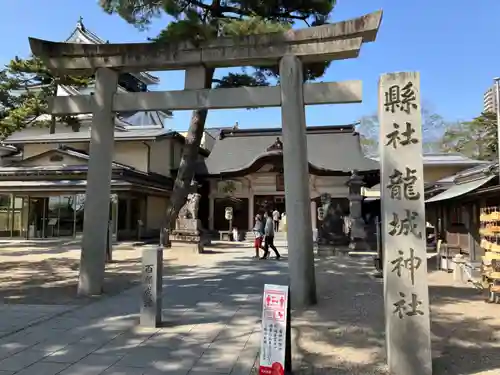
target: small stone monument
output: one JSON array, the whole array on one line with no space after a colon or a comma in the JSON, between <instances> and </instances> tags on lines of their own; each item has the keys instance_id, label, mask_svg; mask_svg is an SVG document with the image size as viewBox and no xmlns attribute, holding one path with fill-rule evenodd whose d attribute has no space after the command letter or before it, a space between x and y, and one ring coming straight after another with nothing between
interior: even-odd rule
<instances>
[{"instance_id":1,"label":"small stone monument","mask_svg":"<svg viewBox=\"0 0 500 375\"><path fill-rule=\"evenodd\" d=\"M366 237L365 222L362 216L362 203L363 197L361 191L362 188L365 184L362 176L360 176L356 170L353 170L350 178L347 183L349 190L350 220L350 236L349 251L367 251L369 248L366 242Z\"/></svg>"},{"instance_id":2,"label":"small stone monument","mask_svg":"<svg viewBox=\"0 0 500 375\"><path fill-rule=\"evenodd\" d=\"M142 293L140 315L140 325L147 327L159 327L162 320L162 287L163 265L163 251L162 247L154 247L150 248L144 249L142 255Z\"/></svg>"},{"instance_id":3,"label":"small stone monument","mask_svg":"<svg viewBox=\"0 0 500 375\"><path fill-rule=\"evenodd\" d=\"M335 205L334 204L330 195L326 193L321 195L321 205L318 209L318 217L319 221L317 238L318 250L318 255L333 255L342 254L346 251L341 251L347 248L349 241L344 231L343 211L339 204Z\"/></svg>"},{"instance_id":4,"label":"small stone monument","mask_svg":"<svg viewBox=\"0 0 500 375\"><path fill-rule=\"evenodd\" d=\"M170 239L172 250L176 247L190 249L198 253L203 253L205 244L207 246L210 242L205 232L202 227L201 221L197 217L198 213L199 203L201 195L197 193L190 193L185 204L181 209L175 224L175 229L171 232Z\"/></svg>"}]
</instances>

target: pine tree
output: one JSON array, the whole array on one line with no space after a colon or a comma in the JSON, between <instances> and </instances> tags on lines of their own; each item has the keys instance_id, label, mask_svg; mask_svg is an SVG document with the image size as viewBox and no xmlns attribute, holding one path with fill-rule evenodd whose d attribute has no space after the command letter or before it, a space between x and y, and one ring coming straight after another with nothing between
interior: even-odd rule
<instances>
[{"instance_id":1,"label":"pine tree","mask_svg":"<svg viewBox=\"0 0 500 375\"><path fill-rule=\"evenodd\" d=\"M59 84L77 87L77 88L87 86L91 81L91 77L76 77L72 76L54 77L38 58L22 59L16 56L0 73L0 139L3 139L16 131L32 126L48 127L54 132L56 118L48 114L48 98L56 95ZM77 117L65 116L57 119L73 127L78 127Z\"/></svg>"},{"instance_id":2,"label":"pine tree","mask_svg":"<svg viewBox=\"0 0 500 375\"><path fill-rule=\"evenodd\" d=\"M480 116L476 117L471 121L465 122L459 122L455 124L446 131L442 140L442 144L445 150L449 152L459 152L469 157L481 160L495 160L498 155L497 151L498 147L497 130L497 118L495 112L483 112Z\"/></svg>"},{"instance_id":3,"label":"pine tree","mask_svg":"<svg viewBox=\"0 0 500 375\"><path fill-rule=\"evenodd\" d=\"M239 36L289 30L296 22L301 22L304 27L325 24L337 0L268 0L264 1L246 0L100 0L101 7L110 14L116 13L128 22L143 30L162 14L166 14L174 19L153 41L158 43L186 41L197 43L211 40L221 36ZM207 115L207 110L195 110L192 115L186 139L186 143L175 183L171 201L167 210L165 228L170 229L190 190ZM269 84L269 79L278 78L276 69L254 67L250 73L245 69L240 73L232 73L220 79L214 79L214 69L209 69L204 87L264 86ZM312 80L323 75L329 63L316 63L305 67L304 76L306 80Z\"/></svg>"}]
</instances>

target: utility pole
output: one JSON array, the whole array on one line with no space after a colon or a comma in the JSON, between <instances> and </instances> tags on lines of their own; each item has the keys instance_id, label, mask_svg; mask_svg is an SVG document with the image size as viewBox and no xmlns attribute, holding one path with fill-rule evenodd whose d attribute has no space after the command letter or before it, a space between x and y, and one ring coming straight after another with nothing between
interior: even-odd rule
<instances>
[{"instance_id":1,"label":"utility pole","mask_svg":"<svg viewBox=\"0 0 500 375\"><path fill-rule=\"evenodd\" d=\"M495 86L496 104L496 108L495 108L497 116L497 154L499 165L499 174L500 172L500 77L496 77L495 79L494 77Z\"/></svg>"}]
</instances>

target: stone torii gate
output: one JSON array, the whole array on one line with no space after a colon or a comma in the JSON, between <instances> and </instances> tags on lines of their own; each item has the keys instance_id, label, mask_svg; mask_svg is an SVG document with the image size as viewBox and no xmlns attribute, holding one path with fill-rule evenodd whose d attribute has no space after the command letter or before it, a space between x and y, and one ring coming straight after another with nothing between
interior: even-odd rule
<instances>
[{"instance_id":1,"label":"stone torii gate","mask_svg":"<svg viewBox=\"0 0 500 375\"><path fill-rule=\"evenodd\" d=\"M91 135L79 284L79 294L90 295L101 293L104 271L111 172L114 138L114 113L124 111L151 110L179 110L270 107L281 106L282 119L285 191L288 222L288 233L291 298L294 307L305 306L315 303L316 299L309 188L307 176L308 168L305 111L304 105L358 103L362 101L362 82L358 81L304 84L302 63L356 58L363 43L375 40L382 18L382 10L358 18L333 24L275 33L234 38L219 38L196 47L189 42L162 44L147 43L90 45L53 42L29 38L32 53L41 59L55 75L95 74L96 86L94 95L62 96L54 97L51 103L51 114L59 115L93 114ZM274 87L252 87L204 89L206 68L251 66L278 66L281 84ZM118 74L124 72L158 71L163 70L185 70L185 89L180 91L125 93L117 93Z\"/></svg>"}]
</instances>

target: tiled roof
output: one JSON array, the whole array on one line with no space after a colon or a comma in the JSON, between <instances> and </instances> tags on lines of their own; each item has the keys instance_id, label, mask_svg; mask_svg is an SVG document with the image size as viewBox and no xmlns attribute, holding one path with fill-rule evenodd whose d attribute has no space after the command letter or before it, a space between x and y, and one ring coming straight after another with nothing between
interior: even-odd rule
<instances>
[{"instance_id":1,"label":"tiled roof","mask_svg":"<svg viewBox=\"0 0 500 375\"><path fill-rule=\"evenodd\" d=\"M234 128L232 127L214 127L210 128L205 128L205 132L209 134L211 136L216 139L218 139L219 135L222 130L230 130Z\"/></svg>"},{"instance_id":2,"label":"tiled roof","mask_svg":"<svg viewBox=\"0 0 500 375\"><path fill-rule=\"evenodd\" d=\"M50 135L46 128L42 128L32 127L13 134L4 141L11 144L44 143L71 142L86 142L90 140L90 128L85 128L78 132L74 132L69 129L64 132L57 132ZM132 128L125 131L115 130L114 136L116 141L129 140L152 140L161 137L173 137L180 136L177 132L166 129L150 129Z\"/></svg>"},{"instance_id":3,"label":"tiled roof","mask_svg":"<svg viewBox=\"0 0 500 375\"><path fill-rule=\"evenodd\" d=\"M461 154L457 153L424 153L423 156L423 165L430 166L434 165L438 166L455 165L483 165L489 162L485 161L471 159ZM379 161L379 157L374 157L373 160Z\"/></svg>"},{"instance_id":4,"label":"tiled roof","mask_svg":"<svg viewBox=\"0 0 500 375\"><path fill-rule=\"evenodd\" d=\"M484 164L488 164L488 161L475 160L467 157L461 154L457 153L437 154L424 154L423 158L426 165L439 164L437 165L448 164L453 164L466 165L468 164L473 165Z\"/></svg>"},{"instance_id":5,"label":"tiled roof","mask_svg":"<svg viewBox=\"0 0 500 375\"><path fill-rule=\"evenodd\" d=\"M439 180L434 184L454 183L460 180L465 180L473 178L477 175L477 176L481 175L488 174L498 166L498 163L488 162L484 163L465 170L459 172L453 175L445 177Z\"/></svg>"},{"instance_id":6,"label":"tiled roof","mask_svg":"<svg viewBox=\"0 0 500 375\"><path fill-rule=\"evenodd\" d=\"M155 111L136 111L138 112L122 113L118 114L118 118L123 122L125 126L130 127L142 127L143 129L148 127L152 128L154 127L159 128L163 128L164 121L170 117L163 112Z\"/></svg>"},{"instance_id":7,"label":"tiled roof","mask_svg":"<svg viewBox=\"0 0 500 375\"><path fill-rule=\"evenodd\" d=\"M47 153L54 152L59 152L59 153L78 158L88 161L90 157L89 154L83 151L71 148L66 146L63 146L57 149L47 151ZM133 170L137 169L128 165L113 161L112 163L112 167L128 169ZM40 156L40 154L33 156L35 158ZM26 160L28 159L23 159Z\"/></svg>"},{"instance_id":8,"label":"tiled roof","mask_svg":"<svg viewBox=\"0 0 500 375\"><path fill-rule=\"evenodd\" d=\"M318 127L309 127L307 137L309 162L314 168L331 171L349 172L355 169L362 171L373 171L379 169L379 164L363 155L359 141L359 136L354 131L354 125ZM222 131L223 138L218 140L205 162L205 170L199 172L214 175L241 171L250 167L260 158L270 155L279 154L279 152L266 150L275 142L277 137L281 137L281 128L271 129L250 129L226 130Z\"/></svg>"},{"instance_id":9,"label":"tiled roof","mask_svg":"<svg viewBox=\"0 0 500 375\"><path fill-rule=\"evenodd\" d=\"M71 35L64 42L73 43L101 44L108 43L91 31L83 24L82 19L80 19ZM147 84L155 84L159 82L159 78L150 74L146 72L142 72L140 73L130 73L135 77Z\"/></svg>"}]
</instances>

